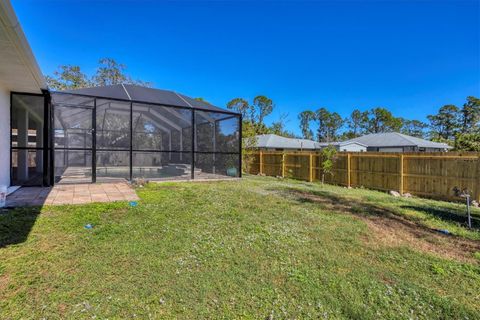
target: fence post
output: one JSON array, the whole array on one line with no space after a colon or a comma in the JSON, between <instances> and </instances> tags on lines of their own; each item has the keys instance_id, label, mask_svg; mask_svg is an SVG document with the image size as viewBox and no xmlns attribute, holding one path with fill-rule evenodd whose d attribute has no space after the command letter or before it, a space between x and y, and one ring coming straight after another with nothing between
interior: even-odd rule
<instances>
[{"instance_id":1,"label":"fence post","mask_svg":"<svg viewBox=\"0 0 480 320\"><path fill-rule=\"evenodd\" d=\"M309 182L312 182L313 180L313 154L314 153L310 152L309 157Z\"/></svg>"},{"instance_id":2,"label":"fence post","mask_svg":"<svg viewBox=\"0 0 480 320\"><path fill-rule=\"evenodd\" d=\"M400 169L399 176L399 192L402 196L403 195L404 187L404 157L403 153L402 153L399 158L399 165Z\"/></svg>"},{"instance_id":3,"label":"fence post","mask_svg":"<svg viewBox=\"0 0 480 320\"><path fill-rule=\"evenodd\" d=\"M480 201L480 157L479 155L477 162L477 167L476 182L477 180L476 186L477 192L476 199L479 203Z\"/></svg>"},{"instance_id":4,"label":"fence post","mask_svg":"<svg viewBox=\"0 0 480 320\"><path fill-rule=\"evenodd\" d=\"M259 174L262 175L263 173L263 153L261 150L259 153Z\"/></svg>"},{"instance_id":5,"label":"fence post","mask_svg":"<svg viewBox=\"0 0 480 320\"><path fill-rule=\"evenodd\" d=\"M351 154L349 153L347 153L347 187L350 188L351 186Z\"/></svg>"},{"instance_id":6,"label":"fence post","mask_svg":"<svg viewBox=\"0 0 480 320\"><path fill-rule=\"evenodd\" d=\"M282 178L286 177L285 176L285 152L283 152L282 155Z\"/></svg>"}]
</instances>

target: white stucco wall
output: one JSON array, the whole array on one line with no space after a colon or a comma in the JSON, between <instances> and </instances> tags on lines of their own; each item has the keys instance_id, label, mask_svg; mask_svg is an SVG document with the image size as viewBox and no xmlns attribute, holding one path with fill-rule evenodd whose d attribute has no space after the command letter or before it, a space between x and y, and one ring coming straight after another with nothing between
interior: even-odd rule
<instances>
[{"instance_id":1,"label":"white stucco wall","mask_svg":"<svg viewBox=\"0 0 480 320\"><path fill-rule=\"evenodd\" d=\"M10 185L10 92L6 89L0 85L0 185Z\"/></svg>"},{"instance_id":2,"label":"white stucco wall","mask_svg":"<svg viewBox=\"0 0 480 320\"><path fill-rule=\"evenodd\" d=\"M356 143L348 143L350 144L341 145L340 147L340 151L355 152L364 152L366 151L366 147L358 144Z\"/></svg>"}]
</instances>

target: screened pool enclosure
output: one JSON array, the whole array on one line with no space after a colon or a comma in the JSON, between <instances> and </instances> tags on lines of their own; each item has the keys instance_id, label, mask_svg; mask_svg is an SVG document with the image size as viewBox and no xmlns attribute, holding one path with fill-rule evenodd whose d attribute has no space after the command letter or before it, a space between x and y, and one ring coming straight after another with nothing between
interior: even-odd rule
<instances>
[{"instance_id":1,"label":"screened pool enclosure","mask_svg":"<svg viewBox=\"0 0 480 320\"><path fill-rule=\"evenodd\" d=\"M49 181L48 174L52 182L61 183L101 182L121 179L130 180L141 178L151 180L203 179L233 178L241 176L241 118L239 114L224 110L211 105L174 92L131 85L116 85L112 86L88 88L64 92L50 92L49 117L49 129L41 132L36 130L34 141L48 141L40 151L46 152L51 158L42 158L43 178L36 181ZM12 182L27 185L29 181L19 181L20 164L38 166L40 153L36 149L32 153L33 159L25 161L12 161ZM12 100L12 114L21 114L23 110L16 111L15 96ZM12 130L18 137L19 127L12 124ZM47 140L42 138L43 132L50 134ZM12 144L12 154L17 151ZM29 128L28 123L21 128ZM28 150L22 152L28 154ZM35 172L40 170L29 170Z\"/></svg>"}]
</instances>

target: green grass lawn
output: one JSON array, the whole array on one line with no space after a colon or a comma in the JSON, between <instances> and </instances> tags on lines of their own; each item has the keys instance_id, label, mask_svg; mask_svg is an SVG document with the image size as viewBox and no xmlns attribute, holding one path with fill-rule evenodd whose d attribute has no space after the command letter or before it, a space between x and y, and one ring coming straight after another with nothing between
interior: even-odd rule
<instances>
[{"instance_id":1,"label":"green grass lawn","mask_svg":"<svg viewBox=\"0 0 480 320\"><path fill-rule=\"evenodd\" d=\"M280 319L306 318L405 319L409 318L480 319L480 211L475 209L475 231L465 229L464 207L457 204L421 199L394 198L384 193L270 178L249 176L239 181L222 182L150 184L137 190L141 200L136 208L123 203L19 209L0 214L0 319L43 318L113 319L118 318L215 318ZM453 235L442 235L433 229L448 229ZM83 228L88 222L95 226L90 230Z\"/></svg>"}]
</instances>

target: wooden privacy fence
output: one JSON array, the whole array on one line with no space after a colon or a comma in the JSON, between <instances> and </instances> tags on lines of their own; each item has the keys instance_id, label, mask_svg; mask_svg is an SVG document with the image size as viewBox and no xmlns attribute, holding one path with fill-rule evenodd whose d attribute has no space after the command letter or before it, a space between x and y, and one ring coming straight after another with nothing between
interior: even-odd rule
<instances>
[{"instance_id":1,"label":"wooden privacy fence","mask_svg":"<svg viewBox=\"0 0 480 320\"><path fill-rule=\"evenodd\" d=\"M458 199L453 188L462 190L467 189L476 200L480 202L480 153L459 153L455 152L441 153L427 153L423 152L409 153L355 152L338 152L332 170L332 175L325 174L325 182L350 187L362 187L380 190L395 190L401 193L410 193L415 195L448 200ZM321 180L322 174L321 164L323 156L318 152L264 152L260 151L244 154L244 170L251 174L263 174L269 176L279 176L304 180L312 182Z\"/></svg>"}]
</instances>

